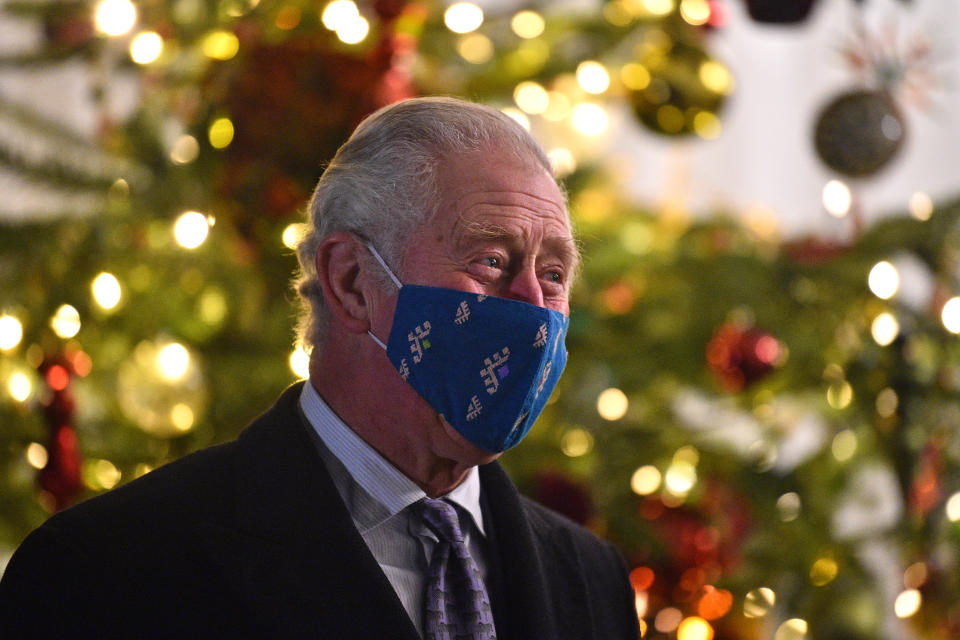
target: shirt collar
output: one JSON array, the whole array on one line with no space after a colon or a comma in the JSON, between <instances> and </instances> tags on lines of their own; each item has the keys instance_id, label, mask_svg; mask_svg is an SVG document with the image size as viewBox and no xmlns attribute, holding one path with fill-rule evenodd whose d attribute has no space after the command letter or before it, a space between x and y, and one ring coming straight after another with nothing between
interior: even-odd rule
<instances>
[{"instance_id":1,"label":"shirt collar","mask_svg":"<svg viewBox=\"0 0 960 640\"><path fill-rule=\"evenodd\" d=\"M341 480L334 475L334 481L345 500L353 518L362 533L376 526L426 496L424 491L361 438L333 412L308 380L303 387L300 398L301 409L322 442L343 466L350 476L342 480L353 483L377 503L376 508L363 508L351 487L341 486ZM470 515L477 530L484 535L483 519L480 504L480 483L477 468L472 466L465 480L442 498L457 505Z\"/></svg>"}]
</instances>

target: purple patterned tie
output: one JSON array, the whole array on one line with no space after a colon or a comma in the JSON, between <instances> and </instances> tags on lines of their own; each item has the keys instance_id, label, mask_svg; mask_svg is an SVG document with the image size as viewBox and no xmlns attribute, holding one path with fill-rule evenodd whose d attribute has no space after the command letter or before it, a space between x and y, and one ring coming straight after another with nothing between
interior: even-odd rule
<instances>
[{"instance_id":1,"label":"purple patterned tie","mask_svg":"<svg viewBox=\"0 0 960 640\"><path fill-rule=\"evenodd\" d=\"M438 536L439 540L435 548L430 565L424 601L424 640L495 640L496 636L489 597L477 566L464 541L455 508L450 504L441 500L426 498L419 503L419 510L424 521Z\"/></svg>"}]
</instances>

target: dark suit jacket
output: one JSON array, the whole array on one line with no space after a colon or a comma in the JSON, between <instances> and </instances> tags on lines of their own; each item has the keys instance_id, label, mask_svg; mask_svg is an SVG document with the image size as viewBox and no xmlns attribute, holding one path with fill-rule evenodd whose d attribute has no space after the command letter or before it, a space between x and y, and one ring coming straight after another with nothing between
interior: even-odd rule
<instances>
[{"instance_id":1,"label":"dark suit jacket","mask_svg":"<svg viewBox=\"0 0 960 640\"><path fill-rule=\"evenodd\" d=\"M113 491L55 515L27 538L12 558L0 584L0 638L51 637L143 638L238 637L418 640L418 636L401 603L355 527L318 454L298 405L300 386L289 388L272 408L241 433L236 441L194 453ZM565 639L637 640L637 628L632 595L621 558L613 548L572 523L520 496L498 463L480 467L485 507L490 521L492 598L500 640Z\"/></svg>"}]
</instances>

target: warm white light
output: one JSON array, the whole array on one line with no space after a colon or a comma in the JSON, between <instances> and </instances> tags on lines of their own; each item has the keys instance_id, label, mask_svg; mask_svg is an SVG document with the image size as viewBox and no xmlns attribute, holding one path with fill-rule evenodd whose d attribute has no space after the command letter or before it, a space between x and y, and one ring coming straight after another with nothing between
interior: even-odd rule
<instances>
[{"instance_id":1,"label":"warm white light","mask_svg":"<svg viewBox=\"0 0 960 640\"><path fill-rule=\"evenodd\" d=\"M25 455L29 464L36 469L43 469L48 464L49 456L47 449L41 444L37 442L31 442L25 450Z\"/></svg>"},{"instance_id":2,"label":"warm white light","mask_svg":"<svg viewBox=\"0 0 960 640\"><path fill-rule=\"evenodd\" d=\"M122 294L121 286L118 280L114 275L107 272L102 272L92 281L91 288L95 302L102 308L106 310L110 310L116 307L120 301Z\"/></svg>"},{"instance_id":3,"label":"warm white light","mask_svg":"<svg viewBox=\"0 0 960 640\"><path fill-rule=\"evenodd\" d=\"M30 379L23 372L15 372L10 377L7 386L10 394L17 402L25 402L31 394L33 389Z\"/></svg>"},{"instance_id":4,"label":"warm white light","mask_svg":"<svg viewBox=\"0 0 960 640\"><path fill-rule=\"evenodd\" d=\"M136 7L128 0L103 0L96 6L94 20L97 28L106 35L115 36L123 35L131 30L137 18Z\"/></svg>"},{"instance_id":5,"label":"warm white light","mask_svg":"<svg viewBox=\"0 0 960 640\"><path fill-rule=\"evenodd\" d=\"M79 331L81 327L81 321L79 313L73 306L66 304L59 307L51 319L50 324L54 332L61 338L70 338L75 336Z\"/></svg>"},{"instance_id":6,"label":"warm white light","mask_svg":"<svg viewBox=\"0 0 960 640\"><path fill-rule=\"evenodd\" d=\"M487 62L493 57L494 51L494 46L492 41L484 35L479 33L472 33L461 37L457 43L457 51L465 60L473 64L482 64Z\"/></svg>"},{"instance_id":7,"label":"warm white light","mask_svg":"<svg viewBox=\"0 0 960 640\"><path fill-rule=\"evenodd\" d=\"M953 297L946 302L941 312L941 320L945 328L952 333L956 334L960 334L960 297Z\"/></svg>"},{"instance_id":8,"label":"warm white light","mask_svg":"<svg viewBox=\"0 0 960 640\"><path fill-rule=\"evenodd\" d=\"M744 600L743 609L744 618L758 618L766 616L776 603L776 595L774 591L767 587L760 587L747 593Z\"/></svg>"},{"instance_id":9,"label":"warm white light","mask_svg":"<svg viewBox=\"0 0 960 640\"><path fill-rule=\"evenodd\" d=\"M200 246L206 239L209 233L209 229L210 225L206 216L199 212L193 211L187 211L180 216L174 224L173 233L178 244L187 249L194 249Z\"/></svg>"},{"instance_id":10,"label":"warm white light","mask_svg":"<svg viewBox=\"0 0 960 640\"><path fill-rule=\"evenodd\" d=\"M514 100L521 110L529 114L540 114L545 112L548 108L550 99L548 93L545 88L536 82L529 81L525 81L518 84L514 91Z\"/></svg>"},{"instance_id":11,"label":"warm white light","mask_svg":"<svg viewBox=\"0 0 960 640\"><path fill-rule=\"evenodd\" d=\"M138 33L132 40L130 44L129 50L131 58L135 63L143 65L150 64L159 58L163 49L163 40L161 36L154 31Z\"/></svg>"},{"instance_id":12,"label":"warm white light","mask_svg":"<svg viewBox=\"0 0 960 640\"><path fill-rule=\"evenodd\" d=\"M335 0L327 4L322 13L321 19L325 27L332 31L336 31L343 25L355 20L360 15L357 5L351 0Z\"/></svg>"},{"instance_id":13,"label":"warm white light","mask_svg":"<svg viewBox=\"0 0 960 640\"><path fill-rule=\"evenodd\" d=\"M561 451L569 457L577 457L585 455L592 449L594 441L592 434L581 428L575 428L566 432L561 439Z\"/></svg>"},{"instance_id":14,"label":"warm white light","mask_svg":"<svg viewBox=\"0 0 960 640\"><path fill-rule=\"evenodd\" d=\"M555 175L561 177L570 174L576 169L577 163L574 154L568 149L564 147L557 147L552 149L548 152L548 156Z\"/></svg>"},{"instance_id":15,"label":"warm white light","mask_svg":"<svg viewBox=\"0 0 960 640\"><path fill-rule=\"evenodd\" d=\"M307 225L302 223L292 223L283 229L282 236L282 241L285 246L291 249L295 249L302 239L307 230Z\"/></svg>"},{"instance_id":16,"label":"warm white light","mask_svg":"<svg viewBox=\"0 0 960 640\"><path fill-rule=\"evenodd\" d=\"M895 316L888 312L882 312L874 320L871 326L871 333L874 340L881 346L887 346L893 342L899 334L900 326Z\"/></svg>"},{"instance_id":17,"label":"warm white light","mask_svg":"<svg viewBox=\"0 0 960 640\"><path fill-rule=\"evenodd\" d=\"M805 638L808 631L808 624L805 620L798 618L793 618L786 621L779 626L774 636L774 640L801 640Z\"/></svg>"},{"instance_id":18,"label":"warm white light","mask_svg":"<svg viewBox=\"0 0 960 640\"><path fill-rule=\"evenodd\" d=\"M674 0L641 0L641 3L647 11L655 15L660 15L660 16L668 14L674 9Z\"/></svg>"},{"instance_id":19,"label":"warm white light","mask_svg":"<svg viewBox=\"0 0 960 640\"><path fill-rule=\"evenodd\" d=\"M638 468L631 476L631 490L639 495L649 495L655 492L660 486L662 478L658 469L652 465L645 465Z\"/></svg>"},{"instance_id":20,"label":"warm white light","mask_svg":"<svg viewBox=\"0 0 960 640\"><path fill-rule=\"evenodd\" d=\"M576 72L576 76L578 83L582 89L588 93L595 94L601 94L609 88L610 84L610 77L604 66L598 62L589 60L580 63L577 68Z\"/></svg>"},{"instance_id":21,"label":"warm white light","mask_svg":"<svg viewBox=\"0 0 960 640\"><path fill-rule=\"evenodd\" d=\"M924 221L929 220L932 215L934 207L931 197L927 194L923 192L916 192L910 197L909 204L909 209L912 216L919 220Z\"/></svg>"},{"instance_id":22,"label":"warm white light","mask_svg":"<svg viewBox=\"0 0 960 640\"><path fill-rule=\"evenodd\" d=\"M629 404L627 396L620 389L614 388L608 388L599 394L597 401L597 410L600 416L605 419L611 421L619 420L626 414Z\"/></svg>"},{"instance_id":23,"label":"warm white light","mask_svg":"<svg viewBox=\"0 0 960 640\"><path fill-rule=\"evenodd\" d=\"M831 445L831 451L835 459L839 462L845 462L851 459L856 452L857 444L857 437L850 429L844 429L836 434L833 439Z\"/></svg>"},{"instance_id":24,"label":"warm white light","mask_svg":"<svg viewBox=\"0 0 960 640\"><path fill-rule=\"evenodd\" d=\"M529 131L531 127L531 124L529 119L525 113L518 109L513 107L506 107L500 110L516 122L526 130Z\"/></svg>"},{"instance_id":25,"label":"warm white light","mask_svg":"<svg viewBox=\"0 0 960 640\"><path fill-rule=\"evenodd\" d=\"M907 618L916 614L920 607L922 602L922 598L920 592L915 589L909 589L900 593L897 597L894 604L894 611L896 616L900 618Z\"/></svg>"},{"instance_id":26,"label":"warm white light","mask_svg":"<svg viewBox=\"0 0 960 640\"><path fill-rule=\"evenodd\" d=\"M307 379L309 376L309 366L310 356L304 349L302 345L298 345L289 358L289 367L298 378Z\"/></svg>"},{"instance_id":27,"label":"warm white light","mask_svg":"<svg viewBox=\"0 0 960 640\"><path fill-rule=\"evenodd\" d=\"M362 15L340 25L336 32L339 39L346 44L357 44L363 41L369 33L370 27L369 23Z\"/></svg>"},{"instance_id":28,"label":"warm white light","mask_svg":"<svg viewBox=\"0 0 960 640\"><path fill-rule=\"evenodd\" d=\"M13 349L21 342L23 334L23 328L21 322L13 315L5 315L0 316L0 350L8 351Z\"/></svg>"},{"instance_id":29,"label":"warm white light","mask_svg":"<svg viewBox=\"0 0 960 640\"><path fill-rule=\"evenodd\" d=\"M571 123L575 130L584 135L589 136L596 136L602 134L607 130L609 123L609 118L607 112L599 105L585 102L577 104L572 111Z\"/></svg>"},{"instance_id":30,"label":"warm white light","mask_svg":"<svg viewBox=\"0 0 960 640\"><path fill-rule=\"evenodd\" d=\"M204 37L201 47L205 55L215 60L226 61L232 59L238 53L240 44L238 38L234 33L223 30L216 30Z\"/></svg>"},{"instance_id":31,"label":"warm white light","mask_svg":"<svg viewBox=\"0 0 960 640\"><path fill-rule=\"evenodd\" d=\"M711 11L709 3L705 0L682 0L680 4L680 13L682 18L689 24L696 26L700 26L706 23L710 19Z\"/></svg>"},{"instance_id":32,"label":"warm white light","mask_svg":"<svg viewBox=\"0 0 960 640\"><path fill-rule=\"evenodd\" d=\"M444 14L444 21L447 27L453 32L462 34L471 32L480 27L483 21L484 17L482 9L477 5L467 2L459 2L450 6Z\"/></svg>"},{"instance_id":33,"label":"warm white light","mask_svg":"<svg viewBox=\"0 0 960 640\"><path fill-rule=\"evenodd\" d=\"M564 120L570 115L572 108L570 100L566 95L558 91L548 91L549 100L549 104L546 111L542 115L543 118L550 121L557 122Z\"/></svg>"},{"instance_id":34,"label":"warm white light","mask_svg":"<svg viewBox=\"0 0 960 640\"><path fill-rule=\"evenodd\" d=\"M172 408L170 412L170 417L171 423L178 432L185 433L191 430L194 424L195 418L193 410L186 403L177 403Z\"/></svg>"},{"instance_id":35,"label":"warm white light","mask_svg":"<svg viewBox=\"0 0 960 640\"><path fill-rule=\"evenodd\" d=\"M184 377L190 365L190 354L184 346L178 343L170 343L161 348L157 355L156 363L159 374L168 381L174 382L178 381Z\"/></svg>"},{"instance_id":36,"label":"warm white light","mask_svg":"<svg viewBox=\"0 0 960 640\"><path fill-rule=\"evenodd\" d=\"M830 180L824 187L822 193L822 198L824 206L828 213L834 217L841 218L847 215L852 205L852 195L847 185L838 180Z\"/></svg>"},{"instance_id":37,"label":"warm white light","mask_svg":"<svg viewBox=\"0 0 960 640\"><path fill-rule=\"evenodd\" d=\"M871 291L878 297L882 299L889 299L894 296L898 289L900 280L899 275L895 267L890 262L882 261L875 265L871 270L868 277L868 285Z\"/></svg>"},{"instance_id":38,"label":"warm white light","mask_svg":"<svg viewBox=\"0 0 960 640\"><path fill-rule=\"evenodd\" d=\"M119 469L109 460L99 459L90 461L90 472L98 485L104 489L110 489L117 485L122 475Z\"/></svg>"},{"instance_id":39,"label":"warm white light","mask_svg":"<svg viewBox=\"0 0 960 640\"><path fill-rule=\"evenodd\" d=\"M952 495L947 501L945 507L946 514L948 519L953 522L960 521L960 491Z\"/></svg>"},{"instance_id":40,"label":"warm white light","mask_svg":"<svg viewBox=\"0 0 960 640\"><path fill-rule=\"evenodd\" d=\"M187 164L196 159L199 153L199 144L196 138L188 133L177 138L172 147L170 153L170 158L173 163L178 164Z\"/></svg>"},{"instance_id":41,"label":"warm white light","mask_svg":"<svg viewBox=\"0 0 960 640\"><path fill-rule=\"evenodd\" d=\"M515 34L522 38L528 39L535 38L542 34L545 29L545 22L542 16L535 12L528 10L523 10L514 15L511 21L511 27Z\"/></svg>"},{"instance_id":42,"label":"warm white light","mask_svg":"<svg viewBox=\"0 0 960 640\"><path fill-rule=\"evenodd\" d=\"M668 468L664 476L664 485L668 492L677 496L682 496L687 494L693 487L696 483L697 478L697 474L695 466L688 462L681 460L674 460Z\"/></svg>"}]
</instances>

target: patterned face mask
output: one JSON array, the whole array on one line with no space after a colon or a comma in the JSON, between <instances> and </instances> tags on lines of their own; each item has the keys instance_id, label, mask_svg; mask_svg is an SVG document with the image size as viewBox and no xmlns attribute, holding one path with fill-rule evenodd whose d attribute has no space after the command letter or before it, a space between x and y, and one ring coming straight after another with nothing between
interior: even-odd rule
<instances>
[{"instance_id":1,"label":"patterned face mask","mask_svg":"<svg viewBox=\"0 0 960 640\"><path fill-rule=\"evenodd\" d=\"M569 321L562 313L519 301L443 288L401 284L373 246L367 243L368 248L400 290L388 343L384 344L371 332L367 332L386 352L388 358L403 379L415 389L447 422L472 444L491 453L499 453L517 444L527 433L545 405L565 366L567 356L564 341Z\"/></svg>"}]
</instances>

